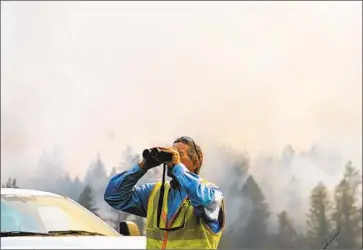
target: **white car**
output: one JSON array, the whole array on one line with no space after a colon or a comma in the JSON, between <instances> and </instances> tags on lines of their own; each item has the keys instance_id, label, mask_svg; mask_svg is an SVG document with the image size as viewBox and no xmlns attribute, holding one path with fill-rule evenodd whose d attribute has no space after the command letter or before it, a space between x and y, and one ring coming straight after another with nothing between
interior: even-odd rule
<instances>
[{"instance_id":1,"label":"white car","mask_svg":"<svg viewBox=\"0 0 363 250\"><path fill-rule=\"evenodd\" d=\"M26 189L1 188L1 249L146 249L146 238L140 235L137 227L134 223L126 222L120 224L121 235L105 222L72 199L58 195L53 193Z\"/></svg>"}]
</instances>

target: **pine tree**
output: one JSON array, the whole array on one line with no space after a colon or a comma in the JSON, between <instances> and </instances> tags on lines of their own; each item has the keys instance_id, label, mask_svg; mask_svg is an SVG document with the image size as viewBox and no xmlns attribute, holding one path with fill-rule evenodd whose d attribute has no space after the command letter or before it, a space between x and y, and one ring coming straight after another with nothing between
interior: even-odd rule
<instances>
[{"instance_id":1,"label":"pine tree","mask_svg":"<svg viewBox=\"0 0 363 250\"><path fill-rule=\"evenodd\" d=\"M278 230L277 240L278 246L282 248L289 249L297 247L298 242L298 235L296 229L295 229L291 219L287 213L287 212L283 211L277 215L278 219L279 231Z\"/></svg>"},{"instance_id":2,"label":"pine tree","mask_svg":"<svg viewBox=\"0 0 363 250\"><path fill-rule=\"evenodd\" d=\"M102 193L107 183L107 173L106 168L102 160L100 155L98 153L96 160L96 161L92 162L88 168L85 177L84 181L85 185L92 185L94 189L94 191L98 193L99 190L102 190Z\"/></svg>"},{"instance_id":3,"label":"pine tree","mask_svg":"<svg viewBox=\"0 0 363 250\"><path fill-rule=\"evenodd\" d=\"M127 145L125 149L122 153L121 159L122 158L121 162L119 164L119 168L122 172L123 171L130 168L133 165L139 162L141 159L140 155L135 152L134 151L131 146Z\"/></svg>"},{"instance_id":4,"label":"pine tree","mask_svg":"<svg viewBox=\"0 0 363 250\"><path fill-rule=\"evenodd\" d=\"M223 181L218 183L223 191L224 189L224 199L226 203L225 209L226 217L226 227L220 242L219 248L231 248L235 247L238 248L242 246L242 242L240 237L247 226L247 218L249 218L252 213L254 208L251 199L247 194L243 194L243 190L247 182L249 176L248 172L249 164L249 157L245 154L237 154L228 148L222 147L218 147L215 149L217 154L224 156L221 161L228 166L228 171L214 172L206 171L203 175L208 179L214 181L217 173L220 179L224 178L229 180L227 181Z\"/></svg>"},{"instance_id":5,"label":"pine tree","mask_svg":"<svg viewBox=\"0 0 363 250\"><path fill-rule=\"evenodd\" d=\"M44 150L39 160L36 172L36 176L31 180L32 188L57 193L58 191L59 182L61 177L66 175L66 172L64 168L64 163L61 151L58 147L54 147L52 150L48 151Z\"/></svg>"},{"instance_id":6,"label":"pine tree","mask_svg":"<svg viewBox=\"0 0 363 250\"><path fill-rule=\"evenodd\" d=\"M358 195L358 188L361 183L361 176L356 168L352 166L352 162L348 162L345 167L344 175L340 183L336 186L335 190L334 199L335 197L334 211L332 217L335 227L340 229L340 234L336 237L335 244L336 248L343 249L350 249L359 247L362 235L361 218L361 213L360 209L357 204L358 200L357 193Z\"/></svg>"},{"instance_id":7,"label":"pine tree","mask_svg":"<svg viewBox=\"0 0 363 250\"><path fill-rule=\"evenodd\" d=\"M57 189L56 190L57 194L69 197L72 199L76 199L77 197L74 196L74 193L72 185L73 184L68 172L66 174L58 179L56 184Z\"/></svg>"},{"instance_id":8,"label":"pine tree","mask_svg":"<svg viewBox=\"0 0 363 250\"><path fill-rule=\"evenodd\" d=\"M78 197L79 197L84 188L84 184L83 183L79 178L77 175L73 180L72 186L73 192L74 194L71 196ZM76 199L75 197L74 199Z\"/></svg>"},{"instance_id":9,"label":"pine tree","mask_svg":"<svg viewBox=\"0 0 363 250\"><path fill-rule=\"evenodd\" d=\"M98 216L97 212L98 210L98 208L94 206L93 201L93 193L91 188L88 184L83 191L78 199L78 203L85 207L87 209L92 212Z\"/></svg>"},{"instance_id":10,"label":"pine tree","mask_svg":"<svg viewBox=\"0 0 363 250\"><path fill-rule=\"evenodd\" d=\"M19 188L19 186L17 186L17 182L16 178L9 178L7 182L5 183L7 184L3 184L2 187L7 188Z\"/></svg>"},{"instance_id":11,"label":"pine tree","mask_svg":"<svg viewBox=\"0 0 363 250\"><path fill-rule=\"evenodd\" d=\"M107 171L105 166L101 158L100 154L97 154L97 156L95 160L90 164L85 175L84 182L83 182L85 186L87 185L92 186L92 192L94 196L94 202L98 204L99 208L99 210L103 211L109 206L104 202L104 198L103 198L106 186L107 186L108 180Z\"/></svg>"},{"instance_id":12,"label":"pine tree","mask_svg":"<svg viewBox=\"0 0 363 250\"><path fill-rule=\"evenodd\" d=\"M247 180L245 185L242 190L242 195L248 197L252 204L253 210L249 218L247 225L242 232L238 232L239 236L238 243L235 247L258 248L262 248L266 247L268 240L267 229L268 231L268 219L270 214L268 210L268 206L266 202L265 203L265 198L259 186L251 175Z\"/></svg>"},{"instance_id":13,"label":"pine tree","mask_svg":"<svg viewBox=\"0 0 363 250\"><path fill-rule=\"evenodd\" d=\"M282 156L281 163L283 167L288 167L291 163L293 160L295 156L295 152L291 145L288 145L284 148Z\"/></svg>"},{"instance_id":14,"label":"pine tree","mask_svg":"<svg viewBox=\"0 0 363 250\"><path fill-rule=\"evenodd\" d=\"M325 185L321 182L312 190L310 198L310 207L309 212L307 216L308 217L307 221L308 229L307 237L309 242L310 247L315 248L319 248L323 246L326 239L330 236L331 232L331 222L329 218L331 210L331 200L330 202L328 191Z\"/></svg>"}]
</instances>

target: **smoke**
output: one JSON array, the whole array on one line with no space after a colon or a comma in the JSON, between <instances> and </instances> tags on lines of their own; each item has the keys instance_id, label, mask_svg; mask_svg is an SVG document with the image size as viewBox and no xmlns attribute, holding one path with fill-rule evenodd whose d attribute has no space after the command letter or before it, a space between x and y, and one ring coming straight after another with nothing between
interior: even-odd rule
<instances>
[{"instance_id":1,"label":"smoke","mask_svg":"<svg viewBox=\"0 0 363 250\"><path fill-rule=\"evenodd\" d=\"M226 204L228 230L233 230L234 226L238 226L240 230L244 228L254 207L250 200L243 195L241 191L245 184L248 177L253 176L260 187L266 199L270 213L270 221L269 230L274 233L277 229L277 214L285 210L292 218L294 225L299 232L306 232L306 215L309 209L309 199L313 188L321 181L326 185L331 193L330 199L334 199L332 195L335 187L340 181L343 175L345 165L349 159L345 158L338 152L325 149L316 144L306 151L296 152L291 146L287 146L281 151L279 155L261 154L252 160L246 151L238 151L231 147L227 147L216 144L203 148L207 157L201 172L203 177L218 184L224 192ZM353 163L354 166L360 169L359 165Z\"/></svg>"},{"instance_id":2,"label":"smoke","mask_svg":"<svg viewBox=\"0 0 363 250\"><path fill-rule=\"evenodd\" d=\"M237 225L239 230L244 228L248 222L250 215L254 208L254 207L250 200L242 194L242 190L247 180L250 175L249 170L250 164L248 155L237 151L230 147L214 144L214 145L203 149L206 156L203 166L200 173L202 177L217 184L222 190L224 195L226 214L226 230L233 230Z\"/></svg>"},{"instance_id":3,"label":"smoke","mask_svg":"<svg viewBox=\"0 0 363 250\"><path fill-rule=\"evenodd\" d=\"M272 215L270 219L275 226L277 222L276 214L286 210L292 218L295 226L299 231L306 231L306 215L309 209L309 199L311 194L311 190L321 181L326 185L332 194L335 187L342 178L344 167L347 162L334 152L327 152L327 154L321 151L315 145L310 151L306 152L295 153L292 148L286 148L280 156L273 159L261 156L255 161L254 165L251 169L251 173L260 185L266 197ZM288 153L289 149L293 150Z\"/></svg>"},{"instance_id":4,"label":"smoke","mask_svg":"<svg viewBox=\"0 0 363 250\"><path fill-rule=\"evenodd\" d=\"M130 144L136 153L151 145L167 144L180 135L190 135L205 149L205 167L201 173L228 190L235 181L230 173L239 160L238 152L248 152L250 166L241 176L253 175L264 192L273 212L284 209L296 214L305 214L309 191L320 180L331 186L337 182L345 162L349 160L362 169L362 115L361 104L362 34L360 2L285 2L276 3L253 2L69 2L1 2L1 161L2 181L11 176L25 179L24 170L36 177L38 163L43 151L57 145L62 153L62 168L72 176L79 176L82 180L91 161L98 152L108 170L119 164L123 147ZM229 223L238 217L238 206L248 215L252 208L247 201L232 199L235 191L227 193ZM282 159L283 149L289 143L295 152L294 157ZM306 153L313 145L317 145L314 152ZM55 173L61 175L61 169L54 169Z\"/></svg>"}]
</instances>

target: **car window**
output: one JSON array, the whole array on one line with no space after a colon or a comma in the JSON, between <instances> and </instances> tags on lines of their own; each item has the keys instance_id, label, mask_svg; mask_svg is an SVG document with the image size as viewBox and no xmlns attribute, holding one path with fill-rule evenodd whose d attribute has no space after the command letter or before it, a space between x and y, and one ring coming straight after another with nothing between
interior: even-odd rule
<instances>
[{"instance_id":1,"label":"car window","mask_svg":"<svg viewBox=\"0 0 363 250\"><path fill-rule=\"evenodd\" d=\"M56 231L77 230L95 232L109 236L121 236L116 232L110 226L98 218L90 212L78 204L62 197L44 196L30 196L8 195L1 195L1 231L23 231L45 233L49 231Z\"/></svg>"}]
</instances>

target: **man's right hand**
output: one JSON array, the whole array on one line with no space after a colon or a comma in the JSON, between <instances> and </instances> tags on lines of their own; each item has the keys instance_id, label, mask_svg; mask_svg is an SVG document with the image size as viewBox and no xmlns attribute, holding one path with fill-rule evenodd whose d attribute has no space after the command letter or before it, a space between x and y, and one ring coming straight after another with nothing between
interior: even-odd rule
<instances>
[{"instance_id":1,"label":"man's right hand","mask_svg":"<svg viewBox=\"0 0 363 250\"><path fill-rule=\"evenodd\" d=\"M142 161L138 163L139 167L145 171L149 170L150 169L160 165L161 163L162 162L158 162L152 159L148 159L148 160L143 159Z\"/></svg>"}]
</instances>

